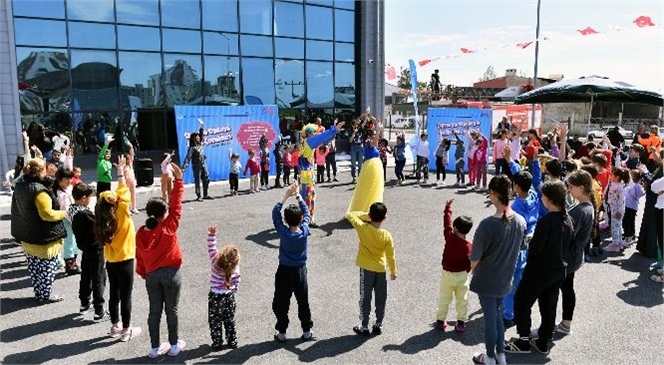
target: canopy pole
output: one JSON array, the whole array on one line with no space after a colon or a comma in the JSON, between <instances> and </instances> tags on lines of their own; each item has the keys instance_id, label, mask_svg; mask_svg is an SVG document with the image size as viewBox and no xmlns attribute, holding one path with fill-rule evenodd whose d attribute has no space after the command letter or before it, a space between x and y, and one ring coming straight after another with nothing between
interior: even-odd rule
<instances>
[{"instance_id":1,"label":"canopy pole","mask_svg":"<svg viewBox=\"0 0 664 365\"><path fill-rule=\"evenodd\" d=\"M537 16L536 29L535 52L534 72L533 81L533 90L538 87L538 63L539 49L540 27L540 20L541 0L537 0ZM536 104L532 104L531 123L531 129L535 129Z\"/></svg>"},{"instance_id":2,"label":"canopy pole","mask_svg":"<svg viewBox=\"0 0 664 365\"><path fill-rule=\"evenodd\" d=\"M587 126L587 130L586 134L588 135L590 130L590 126L591 120L592 112L594 101L594 93L591 93L590 110L589 108L588 117Z\"/></svg>"}]
</instances>

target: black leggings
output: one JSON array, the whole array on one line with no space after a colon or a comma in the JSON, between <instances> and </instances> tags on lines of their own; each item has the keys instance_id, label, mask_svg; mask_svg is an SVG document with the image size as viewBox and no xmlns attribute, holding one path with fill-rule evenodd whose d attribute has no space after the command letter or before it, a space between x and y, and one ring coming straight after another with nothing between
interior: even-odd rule
<instances>
[{"instance_id":1,"label":"black leggings","mask_svg":"<svg viewBox=\"0 0 664 365\"><path fill-rule=\"evenodd\" d=\"M664 255L664 209L659 209L655 208L655 222L658 240L660 253L663 257Z\"/></svg>"},{"instance_id":2,"label":"black leggings","mask_svg":"<svg viewBox=\"0 0 664 365\"><path fill-rule=\"evenodd\" d=\"M132 296L134 273L134 259L124 260L126 261L114 262L107 262L106 267L108 275L109 287L109 310L112 324L118 323L120 318L119 312L121 312L123 329L130 327L131 322Z\"/></svg>"},{"instance_id":3,"label":"black leggings","mask_svg":"<svg viewBox=\"0 0 664 365\"><path fill-rule=\"evenodd\" d=\"M569 272L566 276L560 288L562 296L562 320L572 321L576 302L576 297L574 287L574 272Z\"/></svg>"},{"instance_id":4,"label":"black leggings","mask_svg":"<svg viewBox=\"0 0 664 365\"><path fill-rule=\"evenodd\" d=\"M445 166L443 163L442 157L440 157L436 156L436 172L437 180L440 180L440 176L442 172L442 180L444 181L446 178L446 173Z\"/></svg>"}]
</instances>

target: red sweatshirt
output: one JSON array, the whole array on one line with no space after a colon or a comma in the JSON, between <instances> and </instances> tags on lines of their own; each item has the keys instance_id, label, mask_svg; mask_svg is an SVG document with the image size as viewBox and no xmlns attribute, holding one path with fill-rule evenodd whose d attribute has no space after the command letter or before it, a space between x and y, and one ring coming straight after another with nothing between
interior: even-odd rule
<instances>
[{"instance_id":1,"label":"red sweatshirt","mask_svg":"<svg viewBox=\"0 0 664 365\"><path fill-rule=\"evenodd\" d=\"M140 276L144 278L149 274L161 268L180 268L182 263L183 256L178 241L177 231L182 213L182 202L184 187L182 179L175 179L169 200L169 207L168 216L153 229L151 230L144 226L140 227L136 234L136 271Z\"/></svg>"},{"instance_id":2,"label":"red sweatshirt","mask_svg":"<svg viewBox=\"0 0 664 365\"><path fill-rule=\"evenodd\" d=\"M452 212L450 207L446 206L444 213L444 231L445 245L442 260L442 266L444 271L455 272L470 271L470 260L469 258L472 245L470 241L461 238L455 234L452 224Z\"/></svg>"},{"instance_id":3,"label":"red sweatshirt","mask_svg":"<svg viewBox=\"0 0 664 365\"><path fill-rule=\"evenodd\" d=\"M260 171L260 166L255 157L247 160L243 174L246 175L247 171L248 169L249 171L251 176L257 175Z\"/></svg>"}]
</instances>

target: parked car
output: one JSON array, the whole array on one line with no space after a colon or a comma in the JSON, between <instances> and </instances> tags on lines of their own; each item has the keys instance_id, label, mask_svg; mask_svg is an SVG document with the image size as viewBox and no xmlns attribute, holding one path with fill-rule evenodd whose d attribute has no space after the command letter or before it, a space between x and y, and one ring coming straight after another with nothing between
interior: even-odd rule
<instances>
[{"instance_id":1,"label":"parked car","mask_svg":"<svg viewBox=\"0 0 664 365\"><path fill-rule=\"evenodd\" d=\"M589 131L588 136L592 137L595 139L600 139L609 131L615 128L615 126L607 126L597 130ZM634 135L634 132L626 130L621 127L617 127L619 128L619 132L623 137L625 140L629 140L633 139Z\"/></svg>"},{"instance_id":2,"label":"parked car","mask_svg":"<svg viewBox=\"0 0 664 365\"><path fill-rule=\"evenodd\" d=\"M391 127L394 128L404 129L409 128L414 128L415 122L414 118L400 118L396 119L393 119L391 123Z\"/></svg>"}]
</instances>

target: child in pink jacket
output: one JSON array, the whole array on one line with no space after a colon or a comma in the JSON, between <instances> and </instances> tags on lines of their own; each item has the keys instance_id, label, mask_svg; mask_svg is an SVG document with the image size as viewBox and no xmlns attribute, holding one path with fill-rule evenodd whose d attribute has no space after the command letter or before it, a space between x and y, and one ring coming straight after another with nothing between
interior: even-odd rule
<instances>
[{"instance_id":1,"label":"child in pink jacket","mask_svg":"<svg viewBox=\"0 0 664 365\"><path fill-rule=\"evenodd\" d=\"M325 168L326 157L329 152L327 145L322 145L315 150L315 160L317 167L316 182L320 184L324 182L324 178Z\"/></svg>"},{"instance_id":2,"label":"child in pink jacket","mask_svg":"<svg viewBox=\"0 0 664 365\"><path fill-rule=\"evenodd\" d=\"M250 193L257 193L261 191L258 188L258 176L260 172L260 165L253 149L249 149L248 152L249 158L246 163L243 175L247 174L248 169L250 173Z\"/></svg>"}]
</instances>

